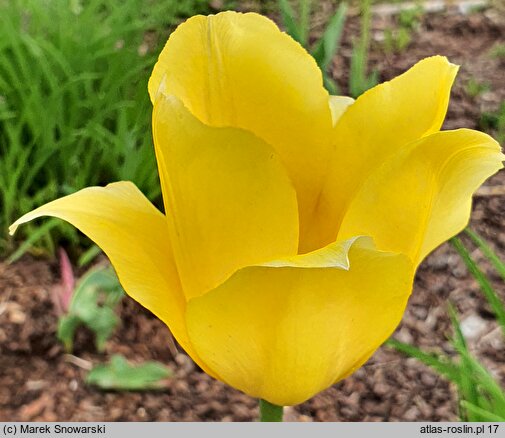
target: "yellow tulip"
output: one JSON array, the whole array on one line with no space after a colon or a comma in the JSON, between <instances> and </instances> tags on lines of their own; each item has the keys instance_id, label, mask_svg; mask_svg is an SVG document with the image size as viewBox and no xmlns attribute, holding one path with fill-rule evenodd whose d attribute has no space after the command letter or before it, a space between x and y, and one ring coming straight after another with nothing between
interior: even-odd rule
<instances>
[{"instance_id":1,"label":"yellow tulip","mask_svg":"<svg viewBox=\"0 0 505 438\"><path fill-rule=\"evenodd\" d=\"M153 105L153 134L166 214L159 213L130 181L88 188L45 205L23 216L11 226L12 234L18 225L44 215L59 217L75 225L99 245L110 258L127 293L166 323L180 344L202 369L212 376L248 394L278 405L296 405L357 370L391 334L401 319L411 290L416 267L431 250L464 228L469 219L472 194L483 181L502 167L503 156L497 143L486 134L466 129L440 132L457 68L441 56L424 59L402 75L372 89L356 100L328 95L323 87L321 73L310 55L271 21L259 15L227 12L212 16L194 16L172 33L154 68L148 87Z\"/></svg>"}]
</instances>

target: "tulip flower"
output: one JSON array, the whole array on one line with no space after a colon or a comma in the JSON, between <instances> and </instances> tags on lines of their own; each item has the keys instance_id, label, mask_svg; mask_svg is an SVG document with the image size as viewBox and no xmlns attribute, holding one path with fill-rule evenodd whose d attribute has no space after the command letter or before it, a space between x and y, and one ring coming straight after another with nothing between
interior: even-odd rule
<instances>
[{"instance_id":1,"label":"tulip flower","mask_svg":"<svg viewBox=\"0 0 505 438\"><path fill-rule=\"evenodd\" d=\"M104 187L87 188L47 204L21 217L11 228L44 215L66 219L96 242L108 255L126 292L166 323L181 346L206 373L250 395L276 405L294 405L304 401L356 371L392 333L400 321L411 291L416 268L429 252L465 227L470 215L472 194L489 176L501 169L503 157L496 141L484 133L466 129L440 132L457 68L441 56L424 59L401 76L373 88L355 100L327 95L317 64L303 48L268 19L257 14L226 12L211 16L195 16L180 25L170 37L152 73L148 88L153 105L153 136L165 208L162 215L131 182L117 182Z\"/></svg>"}]
</instances>

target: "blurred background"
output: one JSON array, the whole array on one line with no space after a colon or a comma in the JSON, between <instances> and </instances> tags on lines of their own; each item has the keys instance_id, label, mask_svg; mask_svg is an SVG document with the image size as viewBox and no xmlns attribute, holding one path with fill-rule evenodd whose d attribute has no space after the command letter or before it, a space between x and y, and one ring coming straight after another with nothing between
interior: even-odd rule
<instances>
[{"instance_id":1,"label":"blurred background","mask_svg":"<svg viewBox=\"0 0 505 438\"><path fill-rule=\"evenodd\" d=\"M257 401L207 377L177 346L166 327L145 309L125 296L101 251L71 226L51 218L23 226L12 239L6 229L20 215L48 201L89 186L130 179L162 210L161 194L152 144L147 79L161 49L175 26L191 15L216 13L228 9L259 12L273 19L312 53L322 71L326 88L333 94L357 96L378 83L393 78L424 57L439 54L462 66L454 87L445 129L465 127L482 130L505 143L505 3L501 0L350 1L267 0L261 1L187 0L0 0L0 421L251 421L258 417ZM404 320L392 338L371 360L351 377L297 407L285 409L287 421L505 421L505 264L505 173L501 171L476 193L471 225L461 236L441 246L421 265Z\"/></svg>"}]
</instances>

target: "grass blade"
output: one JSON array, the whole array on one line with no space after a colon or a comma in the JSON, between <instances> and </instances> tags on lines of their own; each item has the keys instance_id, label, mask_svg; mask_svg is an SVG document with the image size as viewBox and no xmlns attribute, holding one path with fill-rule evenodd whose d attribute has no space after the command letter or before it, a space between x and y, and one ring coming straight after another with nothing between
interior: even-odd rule
<instances>
[{"instance_id":1,"label":"grass blade","mask_svg":"<svg viewBox=\"0 0 505 438\"><path fill-rule=\"evenodd\" d=\"M279 7L281 14L282 20L287 33L294 39L303 45L303 40L302 35L301 28L300 24L296 21L295 13L291 5L288 0L278 0Z\"/></svg>"},{"instance_id":2,"label":"grass blade","mask_svg":"<svg viewBox=\"0 0 505 438\"><path fill-rule=\"evenodd\" d=\"M301 41L300 42L304 47L308 47L308 42L310 27L310 16L312 4L311 0L299 0L301 4L300 5L300 27L299 25L300 33L300 37Z\"/></svg>"},{"instance_id":3,"label":"grass blade","mask_svg":"<svg viewBox=\"0 0 505 438\"><path fill-rule=\"evenodd\" d=\"M501 261L501 260L493 249L489 246L485 240L474 231L470 228L466 228L465 232L480 249L483 253L493 265L496 270L500 275L505 282L505 263Z\"/></svg>"},{"instance_id":4,"label":"grass blade","mask_svg":"<svg viewBox=\"0 0 505 438\"><path fill-rule=\"evenodd\" d=\"M353 49L351 59L351 63L349 83L349 90L352 97L356 98L370 88L376 85L378 80L378 74L376 70L370 75L367 74L368 55L370 44L370 35L372 15L371 6L371 0L361 0L361 34L359 40L353 42Z\"/></svg>"},{"instance_id":5,"label":"grass blade","mask_svg":"<svg viewBox=\"0 0 505 438\"><path fill-rule=\"evenodd\" d=\"M461 404L463 408L471 412L482 419L478 421L489 422L505 422L505 416L501 416L492 412L490 412L479 407L474 405L468 401L462 400Z\"/></svg>"},{"instance_id":6,"label":"grass blade","mask_svg":"<svg viewBox=\"0 0 505 438\"><path fill-rule=\"evenodd\" d=\"M336 54L340 46L341 38L345 23L348 6L346 2L342 2L328 24L323 34L317 43L312 53L312 54L322 71L326 72L330 65L333 58Z\"/></svg>"},{"instance_id":7,"label":"grass blade","mask_svg":"<svg viewBox=\"0 0 505 438\"><path fill-rule=\"evenodd\" d=\"M458 237L454 237L450 241L463 260L469 271L475 278L492 309L505 335L505 309L503 304L491 285L485 274L479 268L472 258L469 252Z\"/></svg>"},{"instance_id":8,"label":"grass blade","mask_svg":"<svg viewBox=\"0 0 505 438\"><path fill-rule=\"evenodd\" d=\"M458 380L459 374L456 366L446 359L446 358L432 354L427 353L414 346L407 344L391 338L387 341L387 345L408 356L416 358L428 366L432 368L452 381Z\"/></svg>"},{"instance_id":9,"label":"grass blade","mask_svg":"<svg viewBox=\"0 0 505 438\"><path fill-rule=\"evenodd\" d=\"M18 260L27 252L32 248L35 242L47 235L48 232L53 228L60 222L58 219L52 218L41 226L37 228L34 232L29 235L23 243L19 246L17 250L8 257L7 262L9 264L13 263Z\"/></svg>"}]
</instances>

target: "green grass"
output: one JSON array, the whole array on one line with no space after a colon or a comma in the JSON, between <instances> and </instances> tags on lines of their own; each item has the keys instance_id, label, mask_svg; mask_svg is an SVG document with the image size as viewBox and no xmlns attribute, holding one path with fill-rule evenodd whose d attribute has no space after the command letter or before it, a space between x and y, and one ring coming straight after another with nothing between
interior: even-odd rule
<instances>
[{"instance_id":1,"label":"green grass","mask_svg":"<svg viewBox=\"0 0 505 438\"><path fill-rule=\"evenodd\" d=\"M340 92L336 83L329 74L329 70L333 59L339 50L343 30L346 19L347 10L348 6L346 2L340 2L333 15L329 19L326 24L322 35L318 40L311 44L309 43L310 25L310 21L313 3L309 0L299 0L296 7L288 0L278 0L278 7L286 32L294 39L300 43L313 57L321 70L323 77L324 85L331 94L339 94Z\"/></svg>"},{"instance_id":2,"label":"green grass","mask_svg":"<svg viewBox=\"0 0 505 438\"><path fill-rule=\"evenodd\" d=\"M393 340L388 341L388 345L409 356L417 359L433 369L453 383L457 387L459 398L459 413L461 421L505 421L505 394L493 376L479 362L469 351L455 315L452 311L453 329L455 333L452 344L456 354L455 360L446 355L441 355L425 352L416 347Z\"/></svg>"},{"instance_id":3,"label":"green grass","mask_svg":"<svg viewBox=\"0 0 505 438\"><path fill-rule=\"evenodd\" d=\"M505 282L505 263L500 259L496 253L484 239L474 231L468 227L465 231L465 233L482 252L484 255L490 262L494 268L499 274L503 281Z\"/></svg>"},{"instance_id":4,"label":"green grass","mask_svg":"<svg viewBox=\"0 0 505 438\"><path fill-rule=\"evenodd\" d=\"M490 91L491 87L489 83L478 81L478 80L474 78L470 78L465 85L465 90L466 94L472 98L475 98L481 95L486 92Z\"/></svg>"},{"instance_id":5,"label":"green grass","mask_svg":"<svg viewBox=\"0 0 505 438\"><path fill-rule=\"evenodd\" d=\"M82 0L0 0L0 230L0 253L13 248L13 242L5 239L7 228L18 216L48 201L90 185L102 185L118 180L132 180L151 200L158 200L160 193L150 131L151 107L146 90L148 76L169 30L182 18L204 10L208 2L201 0ZM49 227L39 236L38 245L50 251L54 242L63 238L74 243L80 242L78 233L68 226ZM18 240L33 236L36 225L21 228Z\"/></svg>"},{"instance_id":6,"label":"green grass","mask_svg":"<svg viewBox=\"0 0 505 438\"><path fill-rule=\"evenodd\" d=\"M499 384L486 368L470 353L454 309L449 305L449 311L451 318L454 334L451 342L456 355L454 359L447 355L434 354L425 352L414 346L402 343L393 339L388 341L388 345L405 354L419 360L453 383L457 387L459 398L459 413L461 421L505 421L505 393Z\"/></svg>"},{"instance_id":7,"label":"green grass","mask_svg":"<svg viewBox=\"0 0 505 438\"><path fill-rule=\"evenodd\" d=\"M498 382L492 375L471 353L464 337L455 310L449 305L449 313L451 320L454 334L451 342L456 354L455 359L445 355L430 354L416 347L394 340L389 340L388 345L409 356L416 358L445 377L457 386L459 398L459 413L462 421L505 421L505 392ZM472 275L478 283L483 294L490 306L505 337L505 307L486 275L474 260L467 247L460 238L454 237L451 242ZM505 282L505 265L487 242L474 231L468 228L465 233L482 252Z\"/></svg>"},{"instance_id":8,"label":"green grass","mask_svg":"<svg viewBox=\"0 0 505 438\"><path fill-rule=\"evenodd\" d=\"M505 308L499 297L492 286L491 283L485 274L473 259L469 251L458 237L455 237L450 240L453 246L463 260L469 271L478 283L482 292L484 295L503 330L505 336Z\"/></svg>"},{"instance_id":9,"label":"green grass","mask_svg":"<svg viewBox=\"0 0 505 438\"><path fill-rule=\"evenodd\" d=\"M500 59L505 59L505 44L501 44L499 43L495 45L494 45L492 49L490 50L489 54L492 59L497 59L502 60Z\"/></svg>"},{"instance_id":10,"label":"green grass","mask_svg":"<svg viewBox=\"0 0 505 438\"><path fill-rule=\"evenodd\" d=\"M413 8L401 10L398 14L396 27L387 27L384 32L384 49L386 53L400 53L406 50L412 41L413 37L411 35L419 29L424 13L424 9L420 3L416 1L416 5Z\"/></svg>"},{"instance_id":11,"label":"green grass","mask_svg":"<svg viewBox=\"0 0 505 438\"><path fill-rule=\"evenodd\" d=\"M505 143L505 101L503 101L500 106L496 111L484 112L482 114L479 123L481 129L487 132L493 133L500 144Z\"/></svg>"},{"instance_id":12,"label":"green grass","mask_svg":"<svg viewBox=\"0 0 505 438\"><path fill-rule=\"evenodd\" d=\"M313 2L309 0L300 0L293 2L289 0L278 0L278 7L286 32L302 45L314 58L321 70L325 87L330 94L336 95L341 93L337 84L330 74L331 62L339 51L343 31L347 15L348 3L344 1L338 2L333 16L329 17L321 37L315 43L309 44L310 20ZM371 34L370 35L372 15L370 0L361 0L360 5L361 24L359 36L353 40L353 47L348 87L350 95L355 98L378 83L378 73L375 69L371 74L367 74Z\"/></svg>"},{"instance_id":13,"label":"green grass","mask_svg":"<svg viewBox=\"0 0 505 438\"><path fill-rule=\"evenodd\" d=\"M351 57L351 61L349 83L349 93L352 97L356 98L364 92L378 84L379 78L378 70L374 70L369 74L367 73L368 67L368 60L371 38L371 29L372 19L371 0L361 0L360 5L361 26L359 38L353 41L353 49Z\"/></svg>"}]
</instances>

